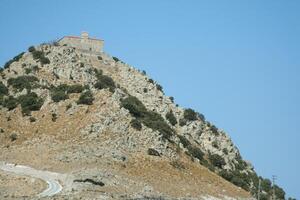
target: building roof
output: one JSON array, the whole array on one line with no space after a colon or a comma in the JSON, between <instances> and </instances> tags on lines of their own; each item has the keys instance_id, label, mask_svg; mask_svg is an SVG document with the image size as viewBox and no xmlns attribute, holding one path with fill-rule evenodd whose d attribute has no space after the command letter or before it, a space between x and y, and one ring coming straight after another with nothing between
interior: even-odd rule
<instances>
[{"instance_id":1,"label":"building roof","mask_svg":"<svg viewBox=\"0 0 300 200\"><path fill-rule=\"evenodd\" d=\"M64 38L70 38L79 39L83 39L79 36L65 36L58 40L58 41L62 40ZM94 38L90 38L90 37L87 39L99 41L105 41L103 40Z\"/></svg>"}]
</instances>

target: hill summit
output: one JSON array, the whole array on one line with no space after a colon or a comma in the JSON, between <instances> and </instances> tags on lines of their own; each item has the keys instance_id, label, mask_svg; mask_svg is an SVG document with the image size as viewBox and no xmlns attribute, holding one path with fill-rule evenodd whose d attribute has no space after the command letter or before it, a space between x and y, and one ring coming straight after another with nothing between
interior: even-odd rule
<instances>
[{"instance_id":1,"label":"hill summit","mask_svg":"<svg viewBox=\"0 0 300 200\"><path fill-rule=\"evenodd\" d=\"M227 134L205 119L204 115L189 108L182 108L176 104L174 98L165 95L162 86L146 75L146 72L134 68L115 57L103 52L104 41L90 38L85 31L80 37L67 36L58 41L29 47L27 52L23 52L7 62L1 71L0 84L0 145L1 150L0 161L20 165L29 166L37 170L54 172L58 174L55 179L61 184L62 190L54 195L56 199L201 199L252 199L256 197L260 180L262 188L260 199L269 199L274 188L276 199L284 199L285 192L277 185L273 186L269 180L258 176L250 163L245 161ZM0 197L34 199L48 186L40 180L32 181L26 176L21 179L18 175L0 169ZM49 194L40 198L54 198Z\"/></svg>"}]
</instances>

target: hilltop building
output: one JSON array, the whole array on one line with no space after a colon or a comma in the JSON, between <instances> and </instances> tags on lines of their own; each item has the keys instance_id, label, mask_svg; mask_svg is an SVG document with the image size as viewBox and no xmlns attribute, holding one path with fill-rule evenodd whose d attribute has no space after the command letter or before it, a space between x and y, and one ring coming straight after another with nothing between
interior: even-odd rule
<instances>
[{"instance_id":1,"label":"hilltop building","mask_svg":"<svg viewBox=\"0 0 300 200\"><path fill-rule=\"evenodd\" d=\"M102 52L103 50L104 41L100 39L90 38L87 32L82 32L80 37L78 36L65 36L58 41L58 42L60 45L64 45L74 47L82 50L96 52Z\"/></svg>"}]
</instances>

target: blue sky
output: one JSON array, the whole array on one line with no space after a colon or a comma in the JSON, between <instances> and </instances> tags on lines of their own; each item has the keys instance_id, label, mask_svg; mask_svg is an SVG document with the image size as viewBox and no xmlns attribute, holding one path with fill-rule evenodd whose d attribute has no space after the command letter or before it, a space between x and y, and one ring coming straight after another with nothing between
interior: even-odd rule
<instances>
[{"instance_id":1,"label":"blue sky","mask_svg":"<svg viewBox=\"0 0 300 200\"><path fill-rule=\"evenodd\" d=\"M251 161L259 174L269 178L275 173L278 177L277 183L285 189L289 195L300 199L299 180L300 159L299 154L300 93L300 1L294 0L285 1L281 0L238 0L222 1L212 0L206 1L160 0L144 1L137 0L121 1L95 1L29 0L25 1L9 0L0 0L0 25L1 29L0 46L0 65L30 46L59 38L65 35L79 35L82 30L88 31L91 35L105 40L105 51L140 69L146 70L150 76L163 85L166 95L174 96L177 103L184 107L190 107L204 114L206 118L228 133L239 148L244 158Z\"/></svg>"}]
</instances>

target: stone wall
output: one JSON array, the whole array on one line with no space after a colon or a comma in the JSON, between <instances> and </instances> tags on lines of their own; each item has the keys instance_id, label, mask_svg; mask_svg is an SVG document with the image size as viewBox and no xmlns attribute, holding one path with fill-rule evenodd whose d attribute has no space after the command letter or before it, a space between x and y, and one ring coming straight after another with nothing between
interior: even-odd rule
<instances>
[{"instance_id":1,"label":"stone wall","mask_svg":"<svg viewBox=\"0 0 300 200\"><path fill-rule=\"evenodd\" d=\"M73 47L87 51L96 52L102 52L103 50L104 41L102 40L87 38L70 36L66 36L60 40L59 41L60 44L62 45L66 45L72 47Z\"/></svg>"}]
</instances>

